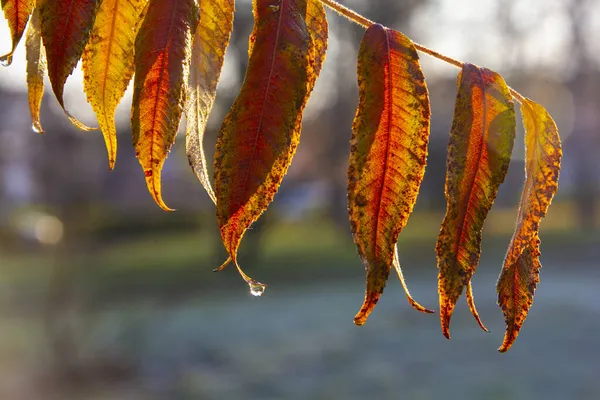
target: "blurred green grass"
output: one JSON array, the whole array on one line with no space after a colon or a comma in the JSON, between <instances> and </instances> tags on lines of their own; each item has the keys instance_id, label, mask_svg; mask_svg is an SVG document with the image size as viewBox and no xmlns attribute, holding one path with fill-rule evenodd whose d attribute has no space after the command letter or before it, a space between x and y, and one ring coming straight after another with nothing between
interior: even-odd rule
<instances>
[{"instance_id":1,"label":"blurred green grass","mask_svg":"<svg viewBox=\"0 0 600 400\"><path fill-rule=\"evenodd\" d=\"M345 347L357 342L373 347L360 353L377 366L388 360L389 344L399 339L391 332L382 341L381 324L397 323L394 329L410 335L411 340L438 338L437 318L428 320L408 308L397 308L404 303L398 287L387 296L367 330L349 330L350 318L361 300L364 277L364 271L351 238L350 229L318 215L300 221L273 218L250 234L242 244L241 260L246 272L272 286L273 296L267 296L258 303L252 301L234 267L219 273L210 272L226 258L216 229L194 215L190 220L202 223L196 230L192 224L180 229L148 230L138 234L113 235L85 249L59 249L3 254L0 263L0 337L0 370L8 381L47 372L48 344L43 318L54 269L69 264L66 287L77 290L76 306L84 308L80 317L87 328L78 345L84 356L100 354L106 349L131 358L146 357L158 363L170 357L172 348L180 348L182 355L194 348L204 351L233 347L225 361L228 370L246 374L252 379L266 380L280 368L295 364L295 357L307 357L309 365L321 366L324 360L343 358L339 365L333 362L329 378L323 385L323 399L333 394L348 376L360 376L363 366L338 348L341 337L346 337ZM598 232L586 233L577 229L572 204L556 203L542 225L542 262L549 266L544 273L544 288L564 283L564 276L580 279L573 269L577 265L593 267L597 258ZM444 213L416 210L399 239L400 258L411 288L428 304L435 304L435 242ZM477 276L478 300L488 316L497 314L493 286L514 227L517 209L493 209L484 228L483 251L480 272ZM205 394L205 389L227 394L227 379L209 385L215 378L211 368L200 365L189 382L203 384L186 390ZM528 324L529 331L550 327L550 322L536 323L534 318L554 318L558 306L548 300L556 295L540 290L541 300ZM459 321L470 319L469 314L457 312L455 328L476 332L471 325ZM478 395L494 398L494 393L503 393L495 380ZM394 392L395 377L386 375L384 392ZM394 361L403 358L408 350L396 342ZM267 361L257 357L273 349L273 342L280 347ZM482 344L473 351L473 358L485 355ZM93 398L87 391L85 395L70 395L62 398ZM495 332L502 333L501 318L498 314ZM249 383L241 380L236 390L246 390ZM566 327L580 320L572 315ZM413 394L425 387L414 384ZM326 358L319 346L330 350ZM574 311L570 308L560 314L571 315ZM583 280L589 279L592 274L582 273ZM337 372L350 363L351 368ZM414 362L423 362L420 354ZM330 327L319 332L321 325ZM485 348L493 349L494 342Z\"/></svg>"},{"instance_id":2,"label":"blurred green grass","mask_svg":"<svg viewBox=\"0 0 600 400\"><path fill-rule=\"evenodd\" d=\"M221 280L231 283L235 268L228 268L224 279L221 273L211 273L212 269L218 267L225 258L217 229L203 225L197 229L188 227L179 230L172 228L147 234L133 235L95 245L81 254L75 249L59 249L18 254L10 253L0 255L0 285L5 288L37 292L49 281L53 268L62 263L71 264L70 269L78 272L78 276L100 299L107 291L119 296L158 295L163 291L168 295L224 290ZM362 275L363 269L352 240L349 228L334 224L331 220L317 216L294 222L273 218L256 233L251 230L242 243L240 255L241 264L250 275L272 282L293 284L318 279L354 279ZM550 258L577 263L577 258L589 253L590 245L599 241L600 234L577 231L574 206L566 201L554 205L541 227L543 260ZM441 212L416 211L400 236L398 245L403 268L410 270L425 265L435 269L435 242L443 216ZM500 265L512 234L517 213L515 208L492 209L484 227L483 252Z\"/></svg>"}]
</instances>

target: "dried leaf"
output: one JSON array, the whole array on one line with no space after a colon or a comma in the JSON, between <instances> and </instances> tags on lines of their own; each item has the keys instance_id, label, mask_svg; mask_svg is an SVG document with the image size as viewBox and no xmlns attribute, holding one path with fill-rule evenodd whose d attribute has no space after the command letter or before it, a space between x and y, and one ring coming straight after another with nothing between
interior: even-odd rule
<instances>
[{"instance_id":1,"label":"dried leaf","mask_svg":"<svg viewBox=\"0 0 600 400\"><path fill-rule=\"evenodd\" d=\"M522 103L521 108L525 130L525 145L526 149L525 168L526 177L521 199L515 232L511 241L497 285L498 302L504 313L507 329L499 351L504 352L510 348L515 340L532 304L536 286L539 282L539 270L541 266L539 259L539 223L545 216L552 199L558 188L558 181L562 151L557 127L550 115L542 106L526 98Z\"/></svg>"},{"instance_id":2,"label":"dried leaf","mask_svg":"<svg viewBox=\"0 0 600 400\"><path fill-rule=\"evenodd\" d=\"M469 283L479 261L481 249L482 228L486 217L495 199L499 186L504 180L510 162L516 129L514 106L508 87L500 75L487 69L466 63L458 77L458 91L448 150L445 195L447 203L446 214L441 227L436 248L439 272L438 283L442 332L448 339L450 319L455 305L463 290ZM473 303L471 294L470 306L473 314L481 325Z\"/></svg>"},{"instance_id":3,"label":"dried leaf","mask_svg":"<svg viewBox=\"0 0 600 400\"><path fill-rule=\"evenodd\" d=\"M190 73L187 88L187 100L185 112L187 125L186 134L186 150L190 166L196 175L212 201L216 204L216 198L208 175L206 160L203 145L203 139L206 126L216 95L216 89L223 64L225 52L228 45L233 27L234 9L234 0L202 0L200 4L201 19L194 40L191 59Z\"/></svg>"},{"instance_id":4,"label":"dried leaf","mask_svg":"<svg viewBox=\"0 0 600 400\"><path fill-rule=\"evenodd\" d=\"M37 133L44 133L40 119L40 109L44 93L44 76L46 72L46 60L40 32L40 22L39 11L37 8L33 13L27 31L25 45L26 49L28 97L29 106L32 120L32 129Z\"/></svg>"},{"instance_id":5,"label":"dried leaf","mask_svg":"<svg viewBox=\"0 0 600 400\"><path fill-rule=\"evenodd\" d=\"M290 164L298 143L301 129L302 113L321 68L325 56L327 40L327 23L323 6L318 0L254 0L253 5L255 24L249 41L253 44L245 79L239 95L225 119L219 134L215 155L215 189L217 201L217 215L223 242L232 260L241 273L236 257L241 238L250 226L264 211L272 200ZM258 283L243 274L242 275L251 286Z\"/></svg>"},{"instance_id":6,"label":"dried leaf","mask_svg":"<svg viewBox=\"0 0 600 400\"><path fill-rule=\"evenodd\" d=\"M362 40L358 56L358 67L359 103L353 127L348 175L348 206L353 237L367 272L365 300L354 321L357 325L363 325L379 299L388 278L392 265L396 266L402 285L406 287L400 268L395 247L399 234L405 225L416 201L419 189L425 170L429 132L430 109L427 89L416 51L410 39L399 32L388 29L378 24L372 24L367 30ZM414 301L406 289L409 302L420 311L431 312Z\"/></svg>"},{"instance_id":7,"label":"dried leaf","mask_svg":"<svg viewBox=\"0 0 600 400\"><path fill-rule=\"evenodd\" d=\"M16 48L21 39L30 16L33 10L35 4L34 0L1 0L1 5L11 33L12 45L10 52L0 57L0 62L3 66L7 66L12 63L13 55Z\"/></svg>"},{"instance_id":8,"label":"dried leaf","mask_svg":"<svg viewBox=\"0 0 600 400\"><path fill-rule=\"evenodd\" d=\"M44 0L39 6L41 21L41 33L48 63L48 75L54 92L59 103L73 124L83 130L90 130L97 129L88 127L70 114L65 108L63 96L65 82L76 66L89 39L94 22L101 0Z\"/></svg>"},{"instance_id":9,"label":"dried leaf","mask_svg":"<svg viewBox=\"0 0 600 400\"><path fill-rule=\"evenodd\" d=\"M160 178L163 165L177 133L185 100L185 83L188 78L192 41L199 19L199 8L195 0L150 0L146 14L137 36L135 44L135 71L132 116L131 120L133 139L137 157L144 171L148 189L158 205L165 210L170 211L162 199Z\"/></svg>"},{"instance_id":10,"label":"dried leaf","mask_svg":"<svg viewBox=\"0 0 600 400\"><path fill-rule=\"evenodd\" d=\"M88 99L96 115L105 140L109 163L109 169L113 170L116 158L117 144L116 128L114 118L115 111L127 88L134 72L134 45L139 19L148 0L103 0L98 12L89 41L83 53L82 60L82 67L84 75L84 89Z\"/></svg>"}]
</instances>

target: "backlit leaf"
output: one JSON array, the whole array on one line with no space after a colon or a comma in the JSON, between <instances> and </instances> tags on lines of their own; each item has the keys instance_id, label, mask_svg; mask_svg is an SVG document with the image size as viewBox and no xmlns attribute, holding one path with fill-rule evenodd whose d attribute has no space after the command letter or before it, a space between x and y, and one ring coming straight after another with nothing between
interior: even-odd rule
<instances>
[{"instance_id":1,"label":"backlit leaf","mask_svg":"<svg viewBox=\"0 0 600 400\"><path fill-rule=\"evenodd\" d=\"M89 128L68 113L65 108L63 96L65 82L76 66L89 39L90 35L101 0L43 0L39 6L41 21L41 32L48 62L48 75L54 92L59 103L73 124L84 130L91 130L96 128Z\"/></svg>"},{"instance_id":2,"label":"backlit leaf","mask_svg":"<svg viewBox=\"0 0 600 400\"><path fill-rule=\"evenodd\" d=\"M526 177L521 199L515 232L511 241L497 285L498 302L504 313L507 329L499 351L504 352L508 350L516 338L532 304L536 286L539 282L539 270L541 266L539 259L539 223L545 216L552 199L558 188L558 181L562 151L557 127L550 115L542 106L526 98L522 103L521 108L525 130L525 173Z\"/></svg>"},{"instance_id":3,"label":"backlit leaf","mask_svg":"<svg viewBox=\"0 0 600 400\"><path fill-rule=\"evenodd\" d=\"M150 0L146 14L135 41L135 72L132 116L131 120L133 139L137 157L144 171L148 189L158 205L165 210L170 210L162 200L161 187L161 171L169 150L174 142L180 121L185 99L185 83L188 78L192 41L199 19L199 9L196 0Z\"/></svg>"},{"instance_id":4,"label":"backlit leaf","mask_svg":"<svg viewBox=\"0 0 600 400\"><path fill-rule=\"evenodd\" d=\"M446 215L443 220L436 247L439 268L438 285L442 332L449 339L449 323L455 305L463 290L469 283L479 261L481 249L482 228L486 217L493 204L500 184L504 181L511 157L516 128L514 106L508 87L500 75L487 69L466 63L458 77L458 91L448 148L445 194L447 205ZM483 324L479 320L470 293L470 301L471 311L483 328Z\"/></svg>"},{"instance_id":5,"label":"backlit leaf","mask_svg":"<svg viewBox=\"0 0 600 400\"><path fill-rule=\"evenodd\" d=\"M200 5L201 18L194 39L191 61L190 73L187 88L187 101L185 110L187 127L186 132L186 151L190 165L212 201L216 203L215 194L208 176L206 160L203 145L203 139L206 126L216 95L216 88L223 64L225 52L228 45L233 27L234 7L234 0L201 0Z\"/></svg>"},{"instance_id":6,"label":"backlit leaf","mask_svg":"<svg viewBox=\"0 0 600 400\"><path fill-rule=\"evenodd\" d=\"M466 293L467 303L472 314L483 331L489 332L490 331L486 328L481 319L475 305L473 291L472 287L472 283L473 282L469 281L466 288Z\"/></svg>"},{"instance_id":7,"label":"backlit leaf","mask_svg":"<svg viewBox=\"0 0 600 400\"><path fill-rule=\"evenodd\" d=\"M84 89L88 99L96 115L105 140L109 163L109 169L114 169L117 147L117 141L114 117L116 108L124 94L133 75L134 47L139 18L148 0L103 0L97 15L90 38L82 57L82 67L84 75Z\"/></svg>"},{"instance_id":8,"label":"backlit leaf","mask_svg":"<svg viewBox=\"0 0 600 400\"><path fill-rule=\"evenodd\" d=\"M348 175L348 206L353 237L367 272L365 300L354 321L357 325L363 325L379 299L393 264L396 268L402 284L406 288L395 249L399 234L405 225L416 201L419 189L425 170L429 132L430 109L427 89L416 51L410 39L399 32L374 24L368 28L362 40L358 56L358 67L359 103L353 127ZM414 301L406 289L409 301L417 310L431 312Z\"/></svg>"},{"instance_id":9,"label":"backlit leaf","mask_svg":"<svg viewBox=\"0 0 600 400\"><path fill-rule=\"evenodd\" d=\"M322 4L317 0L254 0L253 5L255 24L249 41L253 43L245 78L241 91L224 121L218 137L215 155L215 190L217 201L217 215L223 242L232 260L241 272L237 260L238 247L245 232L270 204L290 164L298 143L301 129L302 113L321 68L325 56L327 40L327 22ZM258 284L243 274L244 279L252 286Z\"/></svg>"},{"instance_id":10,"label":"backlit leaf","mask_svg":"<svg viewBox=\"0 0 600 400\"><path fill-rule=\"evenodd\" d=\"M29 106L32 120L32 129L37 133L43 133L43 129L40 120L40 109L44 93L44 76L46 72L46 63L45 52L42 43L40 32L40 23L39 10L35 10L32 16L27 30L25 46L26 50L28 97Z\"/></svg>"},{"instance_id":11,"label":"backlit leaf","mask_svg":"<svg viewBox=\"0 0 600 400\"><path fill-rule=\"evenodd\" d=\"M12 63L13 54L17 46L21 39L30 16L33 10L35 4L34 0L1 0L1 5L11 33L12 45L10 52L0 57L0 63L6 67Z\"/></svg>"}]
</instances>

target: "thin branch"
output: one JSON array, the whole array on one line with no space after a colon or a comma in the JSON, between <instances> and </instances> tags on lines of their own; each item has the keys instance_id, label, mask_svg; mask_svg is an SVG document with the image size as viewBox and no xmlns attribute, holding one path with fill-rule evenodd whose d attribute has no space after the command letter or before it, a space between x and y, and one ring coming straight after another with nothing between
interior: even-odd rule
<instances>
[{"instance_id":1,"label":"thin branch","mask_svg":"<svg viewBox=\"0 0 600 400\"><path fill-rule=\"evenodd\" d=\"M438 52L420 44L413 42L413 44L417 50L427 54L459 68L463 68L463 62L444 55Z\"/></svg>"},{"instance_id":2,"label":"thin branch","mask_svg":"<svg viewBox=\"0 0 600 400\"><path fill-rule=\"evenodd\" d=\"M351 21L365 28L367 28L375 22L368 19L364 17L356 12L333 0L320 0L323 4L345 17Z\"/></svg>"},{"instance_id":3,"label":"thin branch","mask_svg":"<svg viewBox=\"0 0 600 400\"><path fill-rule=\"evenodd\" d=\"M525 99L525 97L511 87L509 85L508 89L509 88L511 95L515 98L518 103L523 103Z\"/></svg>"},{"instance_id":4,"label":"thin branch","mask_svg":"<svg viewBox=\"0 0 600 400\"><path fill-rule=\"evenodd\" d=\"M370 20L365 17L341 4L334 0L319 0L325 5L351 21L365 28L367 28L376 23ZM420 44L412 42L417 50L459 68L463 68L463 62L444 55L434 50ZM524 97L510 86L509 88L511 95L520 103L524 102Z\"/></svg>"}]
</instances>

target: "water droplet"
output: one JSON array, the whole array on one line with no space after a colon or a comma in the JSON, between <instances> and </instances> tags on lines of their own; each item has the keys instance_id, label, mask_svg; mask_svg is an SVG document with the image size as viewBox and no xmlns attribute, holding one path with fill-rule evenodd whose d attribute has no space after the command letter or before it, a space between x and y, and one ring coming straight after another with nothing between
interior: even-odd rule
<instances>
[{"instance_id":1,"label":"water droplet","mask_svg":"<svg viewBox=\"0 0 600 400\"><path fill-rule=\"evenodd\" d=\"M260 297L264 292L266 288L266 285L259 282L253 281L255 282L249 282L250 292L253 296Z\"/></svg>"},{"instance_id":2,"label":"water droplet","mask_svg":"<svg viewBox=\"0 0 600 400\"><path fill-rule=\"evenodd\" d=\"M3 67L7 67L11 65L13 58L13 56L12 55L8 55L0 58L0 63Z\"/></svg>"},{"instance_id":3,"label":"water droplet","mask_svg":"<svg viewBox=\"0 0 600 400\"><path fill-rule=\"evenodd\" d=\"M44 131L39 123L34 123L31 128L34 133L40 134L44 133Z\"/></svg>"}]
</instances>

